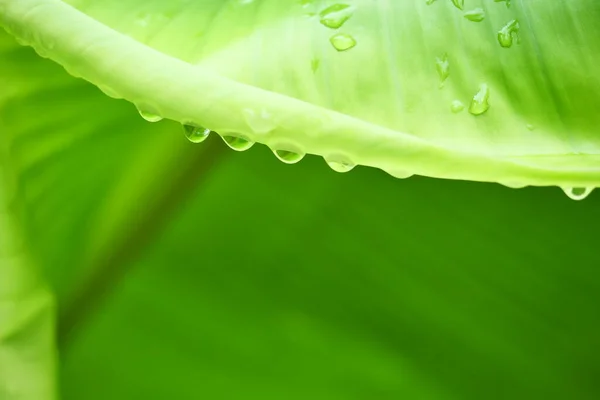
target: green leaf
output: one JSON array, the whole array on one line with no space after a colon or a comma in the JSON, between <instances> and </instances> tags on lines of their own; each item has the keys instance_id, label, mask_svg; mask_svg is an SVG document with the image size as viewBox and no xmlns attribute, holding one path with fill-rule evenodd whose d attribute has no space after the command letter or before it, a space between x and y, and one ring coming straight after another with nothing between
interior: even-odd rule
<instances>
[{"instance_id":1,"label":"green leaf","mask_svg":"<svg viewBox=\"0 0 600 400\"><path fill-rule=\"evenodd\" d=\"M600 216L597 193L582 203L571 202L555 188L531 188L515 191L494 185L415 178L398 181L375 169L357 168L347 175L325 170L322 160L309 155L293 167L280 162L262 145L242 154L232 152L212 134L201 146L189 143L177 122L146 123L129 103L110 99L88 83L71 77L60 68L0 34L0 124L1 172L15 177L18 189L3 206L0 249L18 249L18 262L0 260L0 289L21 288L21 281L43 289L34 265L39 265L58 298L61 393L64 399L179 399L196 398L249 399L491 399L524 398L597 399L600 395L598 385L600 273L595 222ZM16 324L19 341L7 343L12 358L0 358L0 381L26 399L52 398L50 310L33 325ZM134 9L134 3L95 3L97 12L120 16L129 25L126 8ZM36 302L35 290L18 293L21 310L51 302ZM235 3L172 2L173 7L209 4L222 11ZM231 29L240 40L257 27L236 23ZM44 12L49 22L53 13L33 7L21 15L27 19ZM310 62L317 71L332 67L331 61ZM24 246L6 244L22 230ZM33 278L8 279L7 268L13 271ZM437 90L436 57L431 64ZM18 310L10 321L30 315ZM228 47L212 36L217 49ZM175 46L157 31L165 46ZM18 9L21 2L0 2ZM0 194L13 187L3 182ZM29 363L32 353L40 363ZM358 20L355 13L345 24ZM445 7L442 1L428 7Z\"/></svg>"},{"instance_id":2,"label":"green leaf","mask_svg":"<svg viewBox=\"0 0 600 400\"><path fill-rule=\"evenodd\" d=\"M272 0L240 1L171 1L1 0L2 24L26 43L116 97L122 97L136 104L143 112L212 129L226 136L264 143L275 150L323 155L328 161L375 166L401 178L415 174L437 177L499 182L511 186L539 185L590 188L600 185L600 115L600 83L595 70L600 61L600 11L594 0L513 2L511 7L483 1L471 2L485 12L485 20L476 23L462 17L462 4L418 1L350 1L346 3L307 2ZM435 61L445 54L448 62L440 84ZM455 100L468 106L456 114Z\"/></svg>"}]
</instances>

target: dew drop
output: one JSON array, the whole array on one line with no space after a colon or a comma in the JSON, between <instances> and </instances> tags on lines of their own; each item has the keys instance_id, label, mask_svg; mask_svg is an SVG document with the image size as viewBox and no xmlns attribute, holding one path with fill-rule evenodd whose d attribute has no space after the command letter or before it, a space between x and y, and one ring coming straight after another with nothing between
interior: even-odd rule
<instances>
[{"instance_id":1,"label":"dew drop","mask_svg":"<svg viewBox=\"0 0 600 400\"><path fill-rule=\"evenodd\" d=\"M532 124L528 124L527 123L526 128L531 131L535 130L535 126Z\"/></svg>"},{"instance_id":2,"label":"dew drop","mask_svg":"<svg viewBox=\"0 0 600 400\"><path fill-rule=\"evenodd\" d=\"M232 149L236 151L244 151L250 149L254 144L254 142L248 140L241 137L230 135L225 135L221 137L227 145Z\"/></svg>"},{"instance_id":3,"label":"dew drop","mask_svg":"<svg viewBox=\"0 0 600 400\"><path fill-rule=\"evenodd\" d=\"M426 5L430 5L434 3L436 0L426 0Z\"/></svg>"},{"instance_id":4,"label":"dew drop","mask_svg":"<svg viewBox=\"0 0 600 400\"><path fill-rule=\"evenodd\" d=\"M450 107L451 112L456 114L461 112L464 110L465 106L460 100L453 100Z\"/></svg>"},{"instance_id":5,"label":"dew drop","mask_svg":"<svg viewBox=\"0 0 600 400\"><path fill-rule=\"evenodd\" d=\"M299 162L305 157L305 153L295 152L284 150L273 150L273 152L278 159L283 162L287 164L294 164Z\"/></svg>"},{"instance_id":6,"label":"dew drop","mask_svg":"<svg viewBox=\"0 0 600 400\"><path fill-rule=\"evenodd\" d=\"M499 44L504 48L510 48L513 44L514 40L516 39L518 44L520 42L519 31L520 27L519 22L515 19L508 22L505 26L501 28L497 35Z\"/></svg>"},{"instance_id":7,"label":"dew drop","mask_svg":"<svg viewBox=\"0 0 600 400\"><path fill-rule=\"evenodd\" d=\"M450 69L447 52L441 57L436 57L436 68L439 78L440 82L439 87L442 88L445 82L448 78L450 74Z\"/></svg>"},{"instance_id":8,"label":"dew drop","mask_svg":"<svg viewBox=\"0 0 600 400\"><path fill-rule=\"evenodd\" d=\"M346 21L352 17L354 10L354 8L347 4L335 4L326 8L319 13L320 17L320 23L325 26L332 29L337 29L343 26Z\"/></svg>"},{"instance_id":9,"label":"dew drop","mask_svg":"<svg viewBox=\"0 0 600 400\"><path fill-rule=\"evenodd\" d=\"M141 117L147 121L150 122L158 122L162 120L163 119L161 116L145 111L137 109Z\"/></svg>"},{"instance_id":10,"label":"dew drop","mask_svg":"<svg viewBox=\"0 0 600 400\"><path fill-rule=\"evenodd\" d=\"M464 8L464 0L452 0L452 2L457 9L463 10Z\"/></svg>"},{"instance_id":11,"label":"dew drop","mask_svg":"<svg viewBox=\"0 0 600 400\"><path fill-rule=\"evenodd\" d=\"M509 188L516 189L521 189L527 187L527 184L520 181L503 181L498 183Z\"/></svg>"},{"instance_id":12,"label":"dew drop","mask_svg":"<svg viewBox=\"0 0 600 400\"><path fill-rule=\"evenodd\" d=\"M329 158L324 160L326 161L326 162L332 170L333 170L340 173L345 173L351 171L356 165L353 163L349 161L344 161L334 158Z\"/></svg>"},{"instance_id":13,"label":"dew drop","mask_svg":"<svg viewBox=\"0 0 600 400\"><path fill-rule=\"evenodd\" d=\"M485 18L485 11L481 8L475 8L475 9L468 11L464 13L464 17L470 21L476 22L480 22L484 20Z\"/></svg>"},{"instance_id":14,"label":"dew drop","mask_svg":"<svg viewBox=\"0 0 600 400\"><path fill-rule=\"evenodd\" d=\"M271 114L267 110L263 109L256 111L249 108L243 109L243 114L246 122L253 132L257 134L265 134L270 132L276 128L276 125L273 120Z\"/></svg>"},{"instance_id":15,"label":"dew drop","mask_svg":"<svg viewBox=\"0 0 600 400\"><path fill-rule=\"evenodd\" d=\"M391 171L387 171L391 176L400 179L407 179L415 175L405 170L389 170Z\"/></svg>"},{"instance_id":16,"label":"dew drop","mask_svg":"<svg viewBox=\"0 0 600 400\"><path fill-rule=\"evenodd\" d=\"M317 58L313 58L311 61L311 69L313 73L316 73L318 70L320 66L320 60Z\"/></svg>"},{"instance_id":17,"label":"dew drop","mask_svg":"<svg viewBox=\"0 0 600 400\"><path fill-rule=\"evenodd\" d=\"M510 8L511 2L511 0L494 0L494 2L504 2L506 3L506 7L509 8Z\"/></svg>"},{"instance_id":18,"label":"dew drop","mask_svg":"<svg viewBox=\"0 0 600 400\"><path fill-rule=\"evenodd\" d=\"M479 90L474 96L472 100L469 108L469 112L473 115L477 116L483 114L488 111L490 107L489 102L490 93L488 85L484 83L479 86Z\"/></svg>"},{"instance_id":19,"label":"dew drop","mask_svg":"<svg viewBox=\"0 0 600 400\"><path fill-rule=\"evenodd\" d=\"M41 45L37 44L32 44L33 48L38 55L43 58L49 58L49 54L46 48Z\"/></svg>"},{"instance_id":20,"label":"dew drop","mask_svg":"<svg viewBox=\"0 0 600 400\"><path fill-rule=\"evenodd\" d=\"M209 129L189 124L184 124L183 127L184 133L186 137L190 142L195 143L201 143L206 140L209 136L211 132Z\"/></svg>"},{"instance_id":21,"label":"dew drop","mask_svg":"<svg viewBox=\"0 0 600 400\"><path fill-rule=\"evenodd\" d=\"M563 187L562 189L568 197L574 200L582 200L586 198L591 194L594 189L594 187Z\"/></svg>"},{"instance_id":22,"label":"dew drop","mask_svg":"<svg viewBox=\"0 0 600 400\"><path fill-rule=\"evenodd\" d=\"M329 39L331 43L336 50L342 52L350 49L356 46L357 43L353 36L343 33L339 33L334 35Z\"/></svg>"}]
</instances>

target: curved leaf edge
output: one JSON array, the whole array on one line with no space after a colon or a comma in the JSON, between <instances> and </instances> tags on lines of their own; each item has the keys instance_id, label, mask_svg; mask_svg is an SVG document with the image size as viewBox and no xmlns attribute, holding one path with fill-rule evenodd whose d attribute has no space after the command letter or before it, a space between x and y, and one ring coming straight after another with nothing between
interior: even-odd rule
<instances>
[{"instance_id":1,"label":"curved leaf edge","mask_svg":"<svg viewBox=\"0 0 600 400\"><path fill-rule=\"evenodd\" d=\"M59 0L0 0L0 24L23 44L32 46L39 54L60 64L72 75L89 81L111 97L125 99L144 112L180 122L208 128L224 136L235 136L267 145L272 149L320 155L332 162L370 166L379 168L398 178L420 175L438 178L496 182L515 188L527 186L562 186L569 193L570 188L592 188L600 186L600 154L568 154L552 156L503 157L447 148L403 132L399 132L286 96L236 82L162 53L108 27Z\"/></svg>"}]
</instances>

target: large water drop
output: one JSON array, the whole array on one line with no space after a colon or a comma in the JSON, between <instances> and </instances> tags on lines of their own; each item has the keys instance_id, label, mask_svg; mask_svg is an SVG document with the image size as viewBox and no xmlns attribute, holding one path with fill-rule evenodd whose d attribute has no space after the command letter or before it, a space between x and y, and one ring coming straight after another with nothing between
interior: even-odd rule
<instances>
[{"instance_id":1,"label":"large water drop","mask_svg":"<svg viewBox=\"0 0 600 400\"><path fill-rule=\"evenodd\" d=\"M273 152L278 159L283 162L287 164L294 164L299 162L305 157L305 153L299 152L295 152L284 150L273 150Z\"/></svg>"},{"instance_id":2,"label":"large water drop","mask_svg":"<svg viewBox=\"0 0 600 400\"><path fill-rule=\"evenodd\" d=\"M223 135L222 138L227 145L232 149L236 151L244 151L250 149L254 144L254 142L238 136L228 135Z\"/></svg>"},{"instance_id":3,"label":"large water drop","mask_svg":"<svg viewBox=\"0 0 600 400\"><path fill-rule=\"evenodd\" d=\"M326 8L319 13L320 17L320 22L325 26L332 29L337 29L341 27L346 21L352 17L354 10L350 5L346 4L335 4Z\"/></svg>"},{"instance_id":4,"label":"large water drop","mask_svg":"<svg viewBox=\"0 0 600 400\"><path fill-rule=\"evenodd\" d=\"M497 35L499 44L504 48L510 48L516 38L518 44L520 40L519 32L520 26L518 21L515 19L508 22L505 26L501 28Z\"/></svg>"},{"instance_id":5,"label":"large water drop","mask_svg":"<svg viewBox=\"0 0 600 400\"><path fill-rule=\"evenodd\" d=\"M339 33L334 35L330 39L331 43L336 50L341 52L346 51L356 46L357 43L355 38L348 34L343 33Z\"/></svg>"},{"instance_id":6,"label":"large water drop","mask_svg":"<svg viewBox=\"0 0 600 400\"><path fill-rule=\"evenodd\" d=\"M588 197L592 192L595 188L593 187L563 187L562 189L568 197L574 200L582 200Z\"/></svg>"},{"instance_id":7,"label":"large water drop","mask_svg":"<svg viewBox=\"0 0 600 400\"><path fill-rule=\"evenodd\" d=\"M163 119L161 116L145 111L138 109L138 111L141 117L147 121L150 122L158 122L162 120Z\"/></svg>"},{"instance_id":8,"label":"large water drop","mask_svg":"<svg viewBox=\"0 0 600 400\"><path fill-rule=\"evenodd\" d=\"M470 21L476 22L480 22L484 20L485 18L485 11L481 8L475 8L475 9L468 11L464 13L464 17Z\"/></svg>"},{"instance_id":9,"label":"large water drop","mask_svg":"<svg viewBox=\"0 0 600 400\"><path fill-rule=\"evenodd\" d=\"M201 143L205 141L209 136L211 132L209 129L189 124L184 124L183 129L186 137L190 142L195 143Z\"/></svg>"},{"instance_id":10,"label":"large water drop","mask_svg":"<svg viewBox=\"0 0 600 400\"><path fill-rule=\"evenodd\" d=\"M461 112L464 110L465 106L460 100L453 100L450 107L451 112L456 114Z\"/></svg>"},{"instance_id":11,"label":"large water drop","mask_svg":"<svg viewBox=\"0 0 600 400\"><path fill-rule=\"evenodd\" d=\"M483 114L488 111L490 107L489 102L490 92L489 88L487 84L484 83L479 86L479 90L474 96L472 100L469 108L469 112L473 115L477 116Z\"/></svg>"},{"instance_id":12,"label":"large water drop","mask_svg":"<svg viewBox=\"0 0 600 400\"><path fill-rule=\"evenodd\" d=\"M325 160L331 169L337 172L341 173L345 173L350 171L357 166L353 163L347 160L343 160L335 158L326 158Z\"/></svg>"}]
</instances>

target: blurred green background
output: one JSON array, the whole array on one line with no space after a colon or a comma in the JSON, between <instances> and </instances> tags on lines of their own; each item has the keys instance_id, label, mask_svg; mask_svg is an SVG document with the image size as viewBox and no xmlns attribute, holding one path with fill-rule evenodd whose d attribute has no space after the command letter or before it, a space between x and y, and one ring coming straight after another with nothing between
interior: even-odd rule
<instances>
[{"instance_id":1,"label":"blurred green background","mask_svg":"<svg viewBox=\"0 0 600 400\"><path fill-rule=\"evenodd\" d=\"M132 105L112 99L2 34L0 38L0 139L8 143L12 165L17 169L24 222L32 253L57 295L59 306L60 387L64 400L156 399L600 399L600 259L598 232L600 197L596 192L583 202L573 202L557 188L508 189L499 185L420 178L397 180L378 170L359 167L347 174L336 174L319 158L310 156L295 166L281 164L266 147L257 145L245 153L231 152L215 134L203 145L189 144L177 124L166 122L151 124L141 119Z\"/></svg>"}]
</instances>

